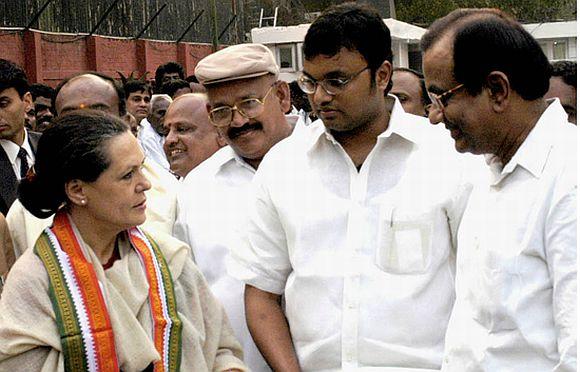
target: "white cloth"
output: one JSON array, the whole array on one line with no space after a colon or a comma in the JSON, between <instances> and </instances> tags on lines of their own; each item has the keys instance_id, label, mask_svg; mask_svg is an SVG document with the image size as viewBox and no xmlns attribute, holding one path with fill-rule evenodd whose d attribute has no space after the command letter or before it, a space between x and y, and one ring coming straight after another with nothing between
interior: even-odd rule
<instances>
[{"instance_id":1,"label":"white cloth","mask_svg":"<svg viewBox=\"0 0 580 372\"><path fill-rule=\"evenodd\" d=\"M170 166L164 151L163 146L165 138L155 131L151 123L145 117L141 122L137 137L146 156L157 163L159 165L166 170L170 170Z\"/></svg>"},{"instance_id":2,"label":"white cloth","mask_svg":"<svg viewBox=\"0 0 580 372\"><path fill-rule=\"evenodd\" d=\"M577 187L577 127L567 123L567 115L559 103L553 101L516 153L503 169L494 159L490 159L491 178L475 185L459 231L456 290L457 297L446 338L445 371L576 371L577 295L576 191Z\"/></svg>"},{"instance_id":3,"label":"white cloth","mask_svg":"<svg viewBox=\"0 0 580 372\"><path fill-rule=\"evenodd\" d=\"M231 247L238 247L242 228L247 217L246 204L248 200L248 190L255 172L253 168L243 161L230 147L226 146L218 151L211 157L190 172L185 178L178 193L177 214L174 235L192 248L196 263L204 275L214 295L224 306L237 338L242 344L246 364L254 371L270 371L254 343L246 324L243 299L244 283L228 275L225 262Z\"/></svg>"},{"instance_id":4,"label":"white cloth","mask_svg":"<svg viewBox=\"0 0 580 372\"><path fill-rule=\"evenodd\" d=\"M375 146L358 172L343 148L318 121L304 127L301 135L294 135L276 145L265 157L254 178L250 203L247 240L231 251L232 258L228 266L230 273L249 284L265 291L285 296L285 309L298 359L303 370L349 370L366 367L388 371L439 370L442 361L445 331L454 299L454 252L452 243L470 188L462 183L459 168L460 156L454 151L449 138L422 118L405 113L399 102L395 100L388 129L380 135Z\"/></svg>"},{"instance_id":5,"label":"white cloth","mask_svg":"<svg viewBox=\"0 0 580 372\"><path fill-rule=\"evenodd\" d=\"M21 161L18 155L20 148L21 147L9 140L0 139L0 145L5 152L11 164L17 180L21 179L20 171ZM25 128L24 132L25 134L22 148L26 149L27 156L26 156L29 169L34 165L35 157L34 153L30 145L28 138L28 132Z\"/></svg>"}]
</instances>

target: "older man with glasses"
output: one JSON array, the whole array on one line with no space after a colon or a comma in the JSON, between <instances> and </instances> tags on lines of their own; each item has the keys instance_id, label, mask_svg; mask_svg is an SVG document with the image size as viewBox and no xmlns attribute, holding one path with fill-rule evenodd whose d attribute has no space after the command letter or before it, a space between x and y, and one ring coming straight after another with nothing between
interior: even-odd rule
<instances>
[{"instance_id":1,"label":"older man with glasses","mask_svg":"<svg viewBox=\"0 0 580 372\"><path fill-rule=\"evenodd\" d=\"M288 85L278 79L279 70L272 54L267 47L257 44L243 44L226 48L205 58L198 63L194 74L207 90L209 119L229 146L224 147L189 173L183 181L182 190L178 194L178 215L174 235L190 244L197 263L207 279L214 294L224 305L236 334L244 349L245 361L252 371L270 371L253 342L246 324L243 301L244 283L227 275L226 262L230 251L237 249L245 227L249 186L262 159L274 144L290 135L293 128L284 115L290 108L290 94Z\"/></svg>"},{"instance_id":2,"label":"older man with glasses","mask_svg":"<svg viewBox=\"0 0 580 372\"><path fill-rule=\"evenodd\" d=\"M453 282L455 234L470 188L462 184L458 154L454 154L444 133L428 125L426 118L406 113L395 96L385 94L390 88L392 61L390 33L377 11L363 5L348 3L329 8L309 28L304 41L304 70L298 84L308 95L312 107L320 119L273 148L261 164L253 181L246 238L242 245L231 252L230 273L246 282L245 303L249 328L260 350L274 370L295 371L302 370L439 371L443 357L444 335L454 299Z\"/></svg>"}]
</instances>

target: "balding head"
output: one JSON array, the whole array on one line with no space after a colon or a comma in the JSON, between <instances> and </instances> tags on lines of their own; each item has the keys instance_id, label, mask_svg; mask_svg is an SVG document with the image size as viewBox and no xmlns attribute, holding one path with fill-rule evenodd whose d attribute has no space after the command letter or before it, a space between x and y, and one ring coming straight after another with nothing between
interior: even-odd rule
<instances>
[{"instance_id":1,"label":"balding head","mask_svg":"<svg viewBox=\"0 0 580 372\"><path fill-rule=\"evenodd\" d=\"M125 112L120 112L122 108L119 101L121 94L115 86L112 80L110 81L94 74L89 73L76 76L64 81L62 85L57 88L54 107L58 116L72 110L89 108L104 111L117 116L121 116Z\"/></svg>"},{"instance_id":2,"label":"balding head","mask_svg":"<svg viewBox=\"0 0 580 372\"><path fill-rule=\"evenodd\" d=\"M207 95L199 93L181 95L172 102L165 115L164 124L165 129L168 133L164 145L164 149L170 164L171 170L182 177L186 176L191 170L215 153L224 143L213 126L209 121L206 107L207 103Z\"/></svg>"}]
</instances>

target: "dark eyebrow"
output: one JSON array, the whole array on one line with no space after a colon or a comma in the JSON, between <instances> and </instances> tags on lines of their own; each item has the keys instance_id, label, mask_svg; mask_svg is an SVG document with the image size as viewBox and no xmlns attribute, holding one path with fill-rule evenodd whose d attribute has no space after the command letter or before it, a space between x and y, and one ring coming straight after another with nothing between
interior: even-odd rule
<instances>
[{"instance_id":1,"label":"dark eyebrow","mask_svg":"<svg viewBox=\"0 0 580 372\"><path fill-rule=\"evenodd\" d=\"M433 94L439 95L446 91L447 90L445 90L433 85L431 85L427 88L428 92L435 93Z\"/></svg>"},{"instance_id":2,"label":"dark eyebrow","mask_svg":"<svg viewBox=\"0 0 580 372\"><path fill-rule=\"evenodd\" d=\"M342 78L349 76L349 74L343 71L338 70L334 70L325 74L321 80L325 79L329 79ZM303 70L302 73L312 80L319 81L307 72Z\"/></svg>"}]
</instances>

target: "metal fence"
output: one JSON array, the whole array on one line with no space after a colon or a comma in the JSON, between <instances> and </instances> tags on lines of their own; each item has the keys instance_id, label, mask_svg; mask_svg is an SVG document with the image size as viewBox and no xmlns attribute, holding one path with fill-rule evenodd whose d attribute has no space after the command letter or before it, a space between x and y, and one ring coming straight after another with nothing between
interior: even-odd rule
<instances>
[{"instance_id":1,"label":"metal fence","mask_svg":"<svg viewBox=\"0 0 580 372\"><path fill-rule=\"evenodd\" d=\"M137 37L142 31L141 38L175 41L183 36L183 41L198 42L212 42L213 34L212 1L203 0L1 0L0 5L0 27L28 27L45 31L72 33L90 33L122 37ZM215 0L217 11L217 30L221 37L219 42L225 44L235 44L245 40L244 9L243 0ZM185 35L184 33L197 16L197 20ZM34 21L35 15L41 12L38 19Z\"/></svg>"}]
</instances>

